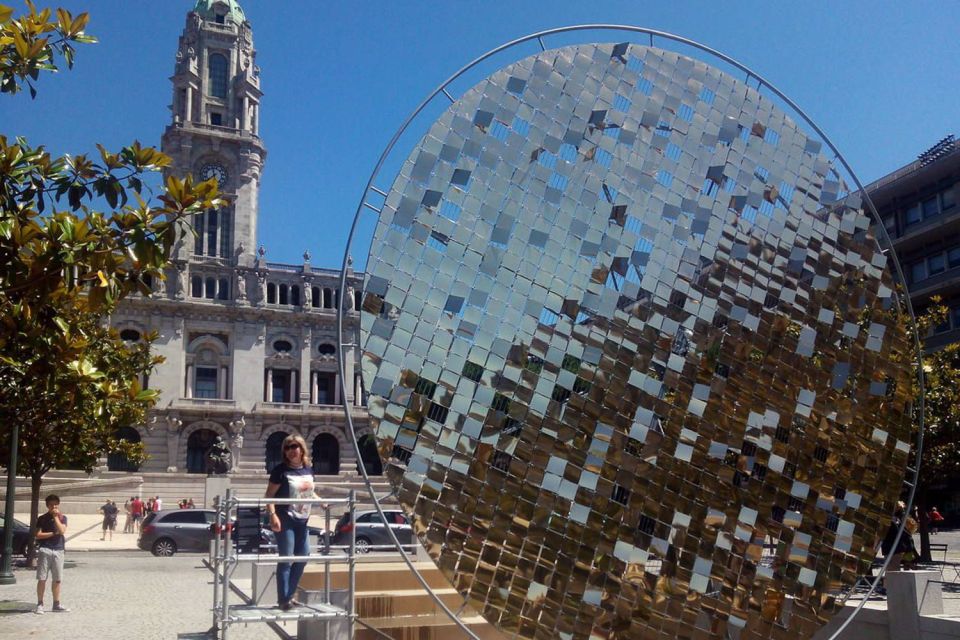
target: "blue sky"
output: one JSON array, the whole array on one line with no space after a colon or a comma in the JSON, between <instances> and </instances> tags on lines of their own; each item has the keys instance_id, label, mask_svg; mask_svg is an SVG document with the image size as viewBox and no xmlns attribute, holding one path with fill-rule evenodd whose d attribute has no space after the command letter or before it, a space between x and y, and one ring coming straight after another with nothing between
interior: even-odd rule
<instances>
[{"instance_id":1,"label":"blue sky","mask_svg":"<svg viewBox=\"0 0 960 640\"><path fill-rule=\"evenodd\" d=\"M310 249L314 266L339 267L347 232L368 177L385 145L413 108L450 74L485 51L528 33L561 26L592 23L630 24L675 33L717 49L753 69L795 101L835 143L862 181L869 182L903 165L957 127L960 2L678 2L604 1L508 2L504 1L338 2L315 0L240 0L253 27L264 92L260 132L269 152L261 185L260 239L271 261L299 262L304 249ZM75 71L41 79L39 97L32 102L27 95L0 98L0 135L22 135L56 153L89 153L99 141L113 150L136 139L155 146L169 120L170 84L177 39L194 0L61 0L60 7L92 13L88 32L100 37L100 44L81 48ZM497 68L536 51L529 46L497 59ZM579 35L580 41L625 41L624 34ZM454 83L451 92L457 95L483 76L474 74L471 82ZM560 35L546 40L548 48L574 41ZM398 151L404 157L415 139L404 139ZM383 174L377 184L389 188L393 175ZM352 248L359 260L366 246Z\"/></svg>"}]
</instances>

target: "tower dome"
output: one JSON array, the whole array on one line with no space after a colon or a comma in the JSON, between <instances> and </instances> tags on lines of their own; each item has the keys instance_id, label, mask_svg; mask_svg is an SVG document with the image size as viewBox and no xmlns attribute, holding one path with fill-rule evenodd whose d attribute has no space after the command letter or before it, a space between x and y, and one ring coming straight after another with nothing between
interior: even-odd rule
<instances>
[{"instance_id":1,"label":"tower dome","mask_svg":"<svg viewBox=\"0 0 960 640\"><path fill-rule=\"evenodd\" d=\"M246 20L245 15L237 0L197 0L196 4L193 11L205 19L214 20L220 16L229 17L229 19L238 24L243 24Z\"/></svg>"}]
</instances>

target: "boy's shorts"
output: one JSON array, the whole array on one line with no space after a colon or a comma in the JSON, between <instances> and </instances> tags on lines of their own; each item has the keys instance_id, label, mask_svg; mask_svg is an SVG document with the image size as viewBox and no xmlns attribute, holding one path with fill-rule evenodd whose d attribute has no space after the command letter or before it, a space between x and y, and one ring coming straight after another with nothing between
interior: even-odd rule
<instances>
[{"instance_id":1,"label":"boy's shorts","mask_svg":"<svg viewBox=\"0 0 960 640\"><path fill-rule=\"evenodd\" d=\"M37 565L37 580L44 581L48 579L48 575L55 582L61 582L64 563L64 550L60 549L52 549L41 547L38 548Z\"/></svg>"}]
</instances>

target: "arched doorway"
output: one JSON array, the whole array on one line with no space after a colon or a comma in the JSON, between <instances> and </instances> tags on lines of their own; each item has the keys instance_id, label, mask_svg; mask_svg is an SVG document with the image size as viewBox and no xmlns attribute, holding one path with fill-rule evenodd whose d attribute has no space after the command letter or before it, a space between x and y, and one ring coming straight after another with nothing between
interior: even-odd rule
<instances>
[{"instance_id":1,"label":"arched doorway","mask_svg":"<svg viewBox=\"0 0 960 640\"><path fill-rule=\"evenodd\" d=\"M328 433L321 433L315 437L312 448L313 468L314 474L319 475L339 475L339 443L335 437Z\"/></svg>"},{"instance_id":2,"label":"arched doorway","mask_svg":"<svg viewBox=\"0 0 960 640\"><path fill-rule=\"evenodd\" d=\"M361 457L361 461L368 475L374 476L378 476L382 475L382 463L378 453L375 439L372 434L365 434L358 439L358 443Z\"/></svg>"},{"instance_id":3,"label":"arched doorway","mask_svg":"<svg viewBox=\"0 0 960 640\"><path fill-rule=\"evenodd\" d=\"M203 428L195 431L189 436L187 443L187 451L186 468L188 473L206 473L206 455L208 451L213 444L218 434L214 430Z\"/></svg>"},{"instance_id":4,"label":"arched doorway","mask_svg":"<svg viewBox=\"0 0 960 640\"><path fill-rule=\"evenodd\" d=\"M135 472L139 470L139 464L133 463L122 453L116 452L108 454L107 462L108 470L113 471ZM127 441L133 443L138 443L142 440L138 431L132 427L126 426L117 430L116 435L118 439Z\"/></svg>"},{"instance_id":5,"label":"arched doorway","mask_svg":"<svg viewBox=\"0 0 960 640\"><path fill-rule=\"evenodd\" d=\"M275 432L267 438L265 449L265 465L267 472L272 471L274 467L281 463L283 460L282 441L289 435L284 432Z\"/></svg>"}]
</instances>

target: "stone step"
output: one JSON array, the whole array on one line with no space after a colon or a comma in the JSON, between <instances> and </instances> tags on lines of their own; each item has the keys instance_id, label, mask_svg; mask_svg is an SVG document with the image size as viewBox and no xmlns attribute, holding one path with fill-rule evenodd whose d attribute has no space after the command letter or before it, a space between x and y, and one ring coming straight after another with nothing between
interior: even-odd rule
<instances>
[{"instance_id":1,"label":"stone step","mask_svg":"<svg viewBox=\"0 0 960 640\"><path fill-rule=\"evenodd\" d=\"M358 566L355 579L355 588L357 593L363 592L373 594L401 591L422 590L421 585L403 562L364 562ZM414 565L432 589L449 589L450 585L444 576L431 561L418 561ZM301 589L320 591L324 589L325 578L323 567L308 564L300 582ZM347 589L349 582L349 568L345 565L331 565L331 589Z\"/></svg>"},{"instance_id":2,"label":"stone step","mask_svg":"<svg viewBox=\"0 0 960 640\"><path fill-rule=\"evenodd\" d=\"M397 616L406 616L444 613L425 590L419 588L407 590L394 590L388 593L378 593L360 592L356 593L356 613L363 618L391 618ZM444 605L453 611L459 610L463 604L463 597L452 588L435 588L434 592L439 596Z\"/></svg>"},{"instance_id":3,"label":"stone step","mask_svg":"<svg viewBox=\"0 0 960 640\"><path fill-rule=\"evenodd\" d=\"M363 625L356 625L354 640L380 640L384 634L395 640L463 640L464 632L444 614L434 615L402 616L363 620L377 630L366 629ZM504 640L505 636L478 615L467 617L461 617L461 621L481 640Z\"/></svg>"}]
</instances>

